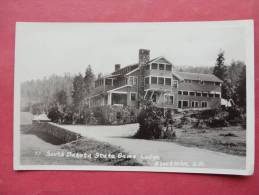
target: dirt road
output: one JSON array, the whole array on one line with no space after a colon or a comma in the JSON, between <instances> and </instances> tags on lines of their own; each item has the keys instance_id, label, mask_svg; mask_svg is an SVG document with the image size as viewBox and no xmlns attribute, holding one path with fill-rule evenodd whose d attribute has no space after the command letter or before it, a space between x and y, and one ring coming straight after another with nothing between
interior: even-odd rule
<instances>
[{"instance_id":1,"label":"dirt road","mask_svg":"<svg viewBox=\"0 0 259 195\"><path fill-rule=\"evenodd\" d=\"M181 146L171 142L167 142L150 140L134 139L130 137L134 135L138 128L138 124L128 124L130 125L114 126L94 126L66 125L62 125L62 127L74 132L80 133L81 135L101 141L109 143L113 145L119 146L127 152L131 154L135 154L138 156L138 160L145 165L162 166L172 166L186 167L207 168L230 169L245 169L245 157L237 156L196 148L187 147Z\"/></svg>"}]
</instances>

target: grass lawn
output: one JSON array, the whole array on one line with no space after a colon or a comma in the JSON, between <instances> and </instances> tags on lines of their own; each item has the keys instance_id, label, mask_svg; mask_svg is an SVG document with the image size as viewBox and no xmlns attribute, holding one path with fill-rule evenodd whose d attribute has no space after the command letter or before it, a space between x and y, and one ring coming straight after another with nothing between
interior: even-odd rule
<instances>
[{"instance_id":1,"label":"grass lawn","mask_svg":"<svg viewBox=\"0 0 259 195\"><path fill-rule=\"evenodd\" d=\"M242 129L242 127L238 126L232 126L228 127L219 128L201 129L190 128L186 129L176 129L176 138L172 140L167 141L172 141L181 145L189 147L196 147L225 153L230 154L242 156L246 156L246 130Z\"/></svg>"},{"instance_id":2,"label":"grass lawn","mask_svg":"<svg viewBox=\"0 0 259 195\"><path fill-rule=\"evenodd\" d=\"M82 138L72 142L68 143L64 143L60 140L53 137L45 133L40 132L34 129L33 125L21 125L21 137L20 135L21 143L20 151L21 157L21 165L122 165L120 166L127 165L141 165L133 158L128 157L126 153L119 147L115 146L105 143L86 138ZM118 158L119 155L123 155L127 157Z\"/></svg>"}]
</instances>

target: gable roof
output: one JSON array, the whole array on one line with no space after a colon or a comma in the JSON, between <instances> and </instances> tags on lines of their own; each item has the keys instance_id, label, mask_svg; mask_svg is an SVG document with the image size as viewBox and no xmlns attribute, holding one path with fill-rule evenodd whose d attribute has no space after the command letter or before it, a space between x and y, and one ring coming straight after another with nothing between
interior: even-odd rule
<instances>
[{"instance_id":1,"label":"gable roof","mask_svg":"<svg viewBox=\"0 0 259 195\"><path fill-rule=\"evenodd\" d=\"M160 63L158 62L163 63L167 63L172 65L172 63L164 57L163 56L159 56L159 57L153 59L147 62L148 63L150 64L151 63L157 62Z\"/></svg>"},{"instance_id":2,"label":"gable roof","mask_svg":"<svg viewBox=\"0 0 259 195\"><path fill-rule=\"evenodd\" d=\"M110 74L114 75L119 74L120 75L124 75L132 71L137 68L138 68L139 64L137 63L135 64L129 65L119 69L120 70L115 71L112 73Z\"/></svg>"},{"instance_id":3,"label":"gable roof","mask_svg":"<svg viewBox=\"0 0 259 195\"><path fill-rule=\"evenodd\" d=\"M216 82L223 82L223 81L219 79L219 78L212 74L206 74L198 73L182 72L173 72L173 76L174 75L179 78L180 76L180 79L191 80L207 81Z\"/></svg>"},{"instance_id":4,"label":"gable roof","mask_svg":"<svg viewBox=\"0 0 259 195\"><path fill-rule=\"evenodd\" d=\"M128 74L133 71L137 69L139 67L139 63L134 63L136 64L129 65L119 69L120 70L115 71L112 73L110 74L115 75L124 75ZM161 56L156 58L150 60L150 61L147 62L147 64L154 62L161 61L171 64L173 64L165 58Z\"/></svg>"}]
</instances>

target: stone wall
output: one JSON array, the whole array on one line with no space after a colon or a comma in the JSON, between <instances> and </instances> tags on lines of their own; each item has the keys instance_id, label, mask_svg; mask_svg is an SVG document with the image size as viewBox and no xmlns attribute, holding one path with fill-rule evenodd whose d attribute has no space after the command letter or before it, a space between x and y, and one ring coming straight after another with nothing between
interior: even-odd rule
<instances>
[{"instance_id":1,"label":"stone wall","mask_svg":"<svg viewBox=\"0 0 259 195\"><path fill-rule=\"evenodd\" d=\"M68 142L70 142L78 139L82 136L80 134L69 131L52 123L48 122L44 122L40 123L35 123L32 125L36 128L32 128L36 130L36 131L40 131L48 134L67 143Z\"/></svg>"}]
</instances>

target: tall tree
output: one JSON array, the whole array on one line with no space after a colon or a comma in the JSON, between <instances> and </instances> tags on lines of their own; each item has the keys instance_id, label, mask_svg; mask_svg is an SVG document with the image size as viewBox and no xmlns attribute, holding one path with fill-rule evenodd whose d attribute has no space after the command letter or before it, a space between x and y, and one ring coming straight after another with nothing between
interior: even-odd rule
<instances>
[{"instance_id":1,"label":"tall tree","mask_svg":"<svg viewBox=\"0 0 259 195\"><path fill-rule=\"evenodd\" d=\"M59 91L55 94L55 98L57 102L61 105L66 105L67 103L67 96L66 92L67 91L61 90Z\"/></svg>"},{"instance_id":2,"label":"tall tree","mask_svg":"<svg viewBox=\"0 0 259 195\"><path fill-rule=\"evenodd\" d=\"M218 55L218 56L216 60L216 64L213 71L213 74L219 78L223 81L227 78L227 68L225 64L225 60L224 53L222 50Z\"/></svg>"},{"instance_id":3,"label":"tall tree","mask_svg":"<svg viewBox=\"0 0 259 195\"><path fill-rule=\"evenodd\" d=\"M219 78L223 81L221 89L222 97L226 99L230 99L232 95L231 89L230 86L231 86L228 80L227 79L227 68L225 64L225 60L224 53L223 51L220 51L216 60L216 63L213 72L213 74Z\"/></svg>"},{"instance_id":4,"label":"tall tree","mask_svg":"<svg viewBox=\"0 0 259 195\"><path fill-rule=\"evenodd\" d=\"M84 90L85 96L89 96L91 93L93 89L94 85L94 81L95 77L90 64L89 66L88 64L88 66L85 72L84 81L84 86L85 84Z\"/></svg>"},{"instance_id":5,"label":"tall tree","mask_svg":"<svg viewBox=\"0 0 259 195\"><path fill-rule=\"evenodd\" d=\"M246 108L246 66L244 66L239 78L239 80L237 84L237 89L236 91L238 100L237 101L238 105L244 108Z\"/></svg>"},{"instance_id":6,"label":"tall tree","mask_svg":"<svg viewBox=\"0 0 259 195\"><path fill-rule=\"evenodd\" d=\"M79 106L84 97L84 88L85 84L84 83L84 79L81 73L80 72L78 76L77 74L74 78L73 83L73 89L72 94L73 102L76 110Z\"/></svg>"}]
</instances>

